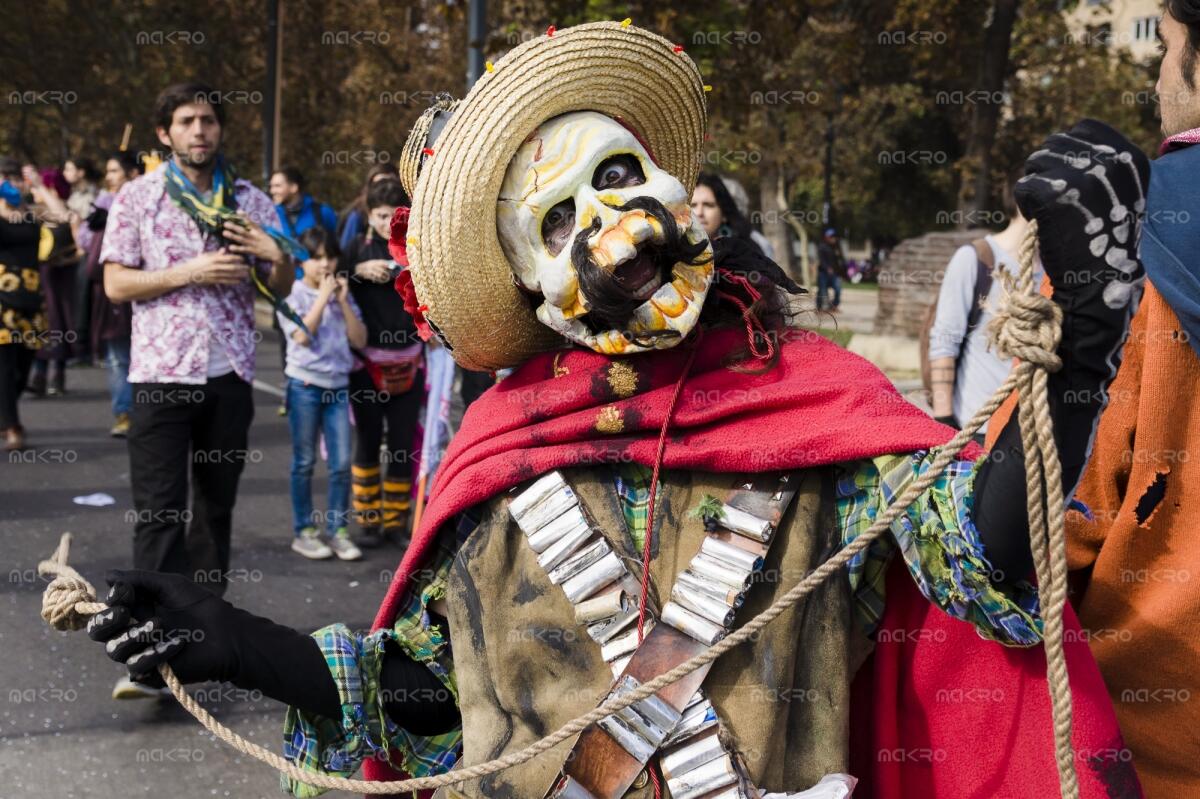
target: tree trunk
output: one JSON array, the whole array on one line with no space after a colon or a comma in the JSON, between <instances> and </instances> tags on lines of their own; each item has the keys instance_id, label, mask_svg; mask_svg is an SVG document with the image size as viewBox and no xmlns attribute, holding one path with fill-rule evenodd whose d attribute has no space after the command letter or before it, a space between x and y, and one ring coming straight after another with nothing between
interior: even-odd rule
<instances>
[{"instance_id":1,"label":"tree trunk","mask_svg":"<svg viewBox=\"0 0 1200 799\"><path fill-rule=\"evenodd\" d=\"M786 222L788 211L784 186L783 171L775 159L763 161L759 171L759 180L760 206L762 210L762 231L774 250L774 259L784 272L795 279L795 275L792 268L792 255L789 234Z\"/></svg>"},{"instance_id":2,"label":"tree trunk","mask_svg":"<svg viewBox=\"0 0 1200 799\"><path fill-rule=\"evenodd\" d=\"M1020 0L994 0L990 13L990 23L986 28L976 84L970 131L966 149L966 170L959 198L959 228L966 229L977 225L988 205L990 194L990 174L993 150L999 119L1004 83L1008 68L1012 32Z\"/></svg>"}]
</instances>

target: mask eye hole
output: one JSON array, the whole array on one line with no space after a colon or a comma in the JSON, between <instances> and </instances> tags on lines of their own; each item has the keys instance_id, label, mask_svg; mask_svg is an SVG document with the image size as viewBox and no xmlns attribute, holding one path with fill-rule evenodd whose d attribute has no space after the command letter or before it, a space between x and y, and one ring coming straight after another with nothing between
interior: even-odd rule
<instances>
[{"instance_id":1,"label":"mask eye hole","mask_svg":"<svg viewBox=\"0 0 1200 799\"><path fill-rule=\"evenodd\" d=\"M541 229L543 241L551 255L558 255L570 240L575 225L575 204L573 198L569 198L554 205L543 218Z\"/></svg>"},{"instance_id":2,"label":"mask eye hole","mask_svg":"<svg viewBox=\"0 0 1200 799\"><path fill-rule=\"evenodd\" d=\"M630 154L619 154L606 159L598 166L593 175L592 183L593 189L600 190L618 188L645 184L645 176L638 158Z\"/></svg>"}]
</instances>

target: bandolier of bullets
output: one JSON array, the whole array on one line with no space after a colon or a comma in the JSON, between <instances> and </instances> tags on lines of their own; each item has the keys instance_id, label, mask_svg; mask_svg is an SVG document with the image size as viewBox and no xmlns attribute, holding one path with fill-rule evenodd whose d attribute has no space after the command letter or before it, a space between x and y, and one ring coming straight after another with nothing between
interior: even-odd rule
<instances>
[{"instance_id":1,"label":"bandolier of bullets","mask_svg":"<svg viewBox=\"0 0 1200 799\"><path fill-rule=\"evenodd\" d=\"M641 685L633 676L621 675L637 647L640 585L589 518L577 496L558 471L543 476L510 501L509 510L554 585L559 585L574 606L576 623L583 624L617 679L611 694L625 694ZM718 718L711 703L699 689L681 712L654 695L600 721L598 725L643 765L662 748L661 766L672 799L745 799L732 754L718 736ZM716 520L730 532L711 531L687 568L676 579L661 621L709 646L727 634L755 574L761 570L774 525L725 503ZM648 635L655 619L648 607L643 632ZM789 477L780 477L780 492ZM587 794L576 783L574 793Z\"/></svg>"}]
</instances>

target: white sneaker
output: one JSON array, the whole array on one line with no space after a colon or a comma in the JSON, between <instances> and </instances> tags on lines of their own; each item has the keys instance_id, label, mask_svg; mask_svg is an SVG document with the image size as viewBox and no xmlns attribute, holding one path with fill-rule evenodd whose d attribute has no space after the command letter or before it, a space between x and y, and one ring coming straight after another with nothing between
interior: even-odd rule
<instances>
[{"instance_id":1,"label":"white sneaker","mask_svg":"<svg viewBox=\"0 0 1200 799\"><path fill-rule=\"evenodd\" d=\"M360 550L353 542L350 537L346 528L339 528L329 542L329 546L338 558L344 560L358 560L362 558L362 554Z\"/></svg>"},{"instance_id":2,"label":"white sneaker","mask_svg":"<svg viewBox=\"0 0 1200 799\"><path fill-rule=\"evenodd\" d=\"M156 688L133 681L127 674L117 679L112 691L112 698L116 700L158 698L171 695L168 687Z\"/></svg>"},{"instance_id":3,"label":"white sneaker","mask_svg":"<svg viewBox=\"0 0 1200 799\"><path fill-rule=\"evenodd\" d=\"M322 541L319 532L314 528L309 527L302 530L299 536L294 537L291 548L295 552L309 559L327 559L333 556L333 550Z\"/></svg>"}]
</instances>

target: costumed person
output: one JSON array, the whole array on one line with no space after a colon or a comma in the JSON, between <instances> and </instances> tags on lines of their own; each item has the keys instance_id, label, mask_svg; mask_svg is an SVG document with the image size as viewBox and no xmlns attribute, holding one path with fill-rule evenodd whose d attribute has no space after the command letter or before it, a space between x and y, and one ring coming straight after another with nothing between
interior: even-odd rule
<instances>
[{"instance_id":1,"label":"costumed person","mask_svg":"<svg viewBox=\"0 0 1200 799\"><path fill-rule=\"evenodd\" d=\"M350 374L350 397L355 423L355 452L352 470L353 507L360 530L359 541L365 547L376 547L389 540L403 549L409 539L414 467L418 444L416 440L422 397L422 343L412 318L393 286L396 274L408 263L396 264L387 246L392 216L402 207L406 211L410 201L398 179L387 177L373 182L367 190L367 234L354 238L342 257L338 271L349 279L350 291L362 311L368 334L367 344L356 351L362 366Z\"/></svg>"},{"instance_id":2,"label":"costumed person","mask_svg":"<svg viewBox=\"0 0 1200 799\"><path fill-rule=\"evenodd\" d=\"M1200 257L1200 195L1194 178L1200 163L1200 103L1195 92L1200 76L1200 1L1169 0L1157 29L1164 51L1157 87L1165 140L1152 166L1140 247L1147 278L1117 376L1106 393L1107 404L1095 432L1094 448L1076 493L1082 507L1066 515L1067 554L1077 591L1072 600L1112 699L1128 748L1118 755L1132 761L1149 796L1200 796L1200 651L1190 629L1200 609L1200 587L1195 570L1200 548L1195 528L1200 509L1200 459L1194 458L1200 437ZM1070 401L1087 406L1098 399L1086 391L1077 391ZM1011 410L1003 407L989 425L994 428Z\"/></svg>"},{"instance_id":3,"label":"costumed person","mask_svg":"<svg viewBox=\"0 0 1200 799\"><path fill-rule=\"evenodd\" d=\"M25 431L19 417L19 399L26 386L37 351L41 348L47 329L45 305L38 265L38 254L41 226L26 204L26 184L18 160L0 156L0 432L5 437L0 447L7 452L21 451L26 445Z\"/></svg>"},{"instance_id":4,"label":"costumed person","mask_svg":"<svg viewBox=\"0 0 1200 799\"><path fill-rule=\"evenodd\" d=\"M396 769L422 776L514 753L599 704L681 663L762 610L867 528L891 499L931 468L932 451L953 433L904 400L874 367L817 335L786 326L799 288L737 237L710 240L688 207L705 125L704 90L697 68L679 46L627 23L585 23L517 46L477 82L433 138L428 118L413 132L424 161L407 226L402 215L392 230L393 250L411 264L398 280L418 325L438 338L466 369L516 369L470 408L438 471L428 506L368 635L336 623L309 636L244 612L176 576L114 571L108 609L92 618L88 633L142 680L167 661L183 681L228 680L287 702L284 754L307 770L382 778ZM1020 578L1031 570L1023 467L1016 421L1001 433L1014 458L977 460L974 447L929 486L876 543L739 649L530 761L438 792L446 797L794 796L845 796L857 778L859 797L1029 797L1058 793L1036 591ZM1130 267L1129 250L1093 251L1069 194L1112 234L1115 205L1134 206L1146 180L1146 159L1114 130L1091 121L1048 141L1017 197L1040 230L1044 270L1064 291L1063 371L1049 377L1056 421L1065 391L1105 388L1133 306L1100 295ZM1108 698L1085 643L1067 643L1081 797L1141 796L1126 763L1091 760L1092 753L1122 746ZM1068 496L1084 461L1089 437L1074 423L1057 436ZM1112 155L1111 182L1096 181L1064 154L1084 148ZM179 629L205 632L185 643ZM301 797L319 791L290 783Z\"/></svg>"}]
</instances>

